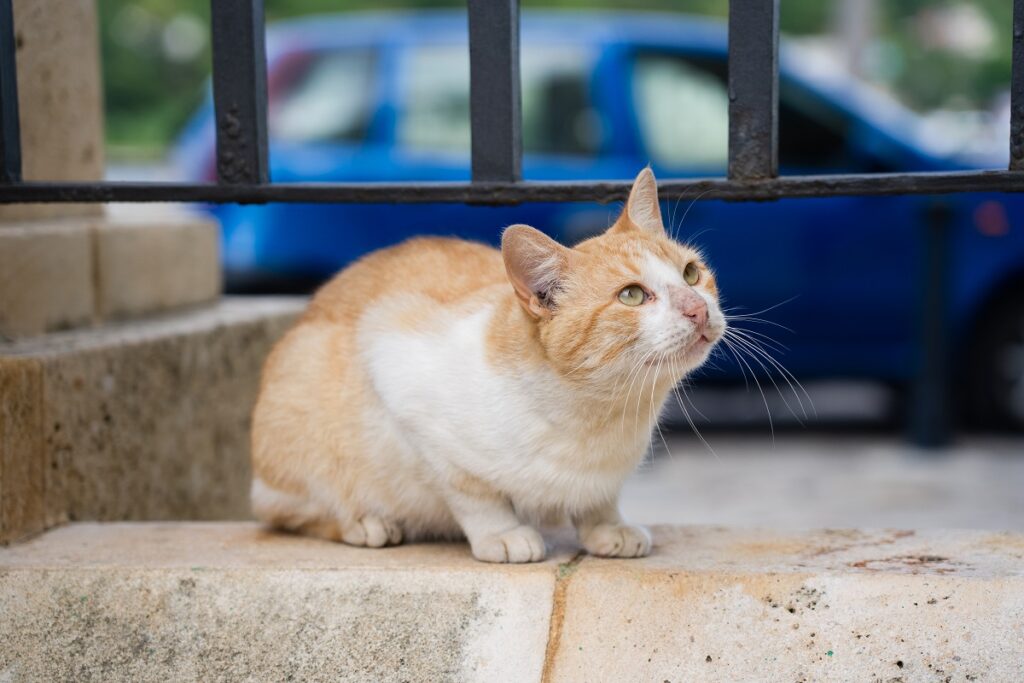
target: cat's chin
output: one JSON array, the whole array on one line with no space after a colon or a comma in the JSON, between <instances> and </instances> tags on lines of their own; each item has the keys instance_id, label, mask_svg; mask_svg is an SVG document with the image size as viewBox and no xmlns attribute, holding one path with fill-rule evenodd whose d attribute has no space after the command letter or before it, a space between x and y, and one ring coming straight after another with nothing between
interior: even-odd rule
<instances>
[{"instance_id":1,"label":"cat's chin","mask_svg":"<svg viewBox=\"0 0 1024 683\"><path fill-rule=\"evenodd\" d=\"M701 335L699 338L677 350L666 354L658 354L643 364L650 366L660 366L665 368L667 372L679 371L685 374L690 372L704 363L710 354L711 349L715 343L705 335Z\"/></svg>"}]
</instances>

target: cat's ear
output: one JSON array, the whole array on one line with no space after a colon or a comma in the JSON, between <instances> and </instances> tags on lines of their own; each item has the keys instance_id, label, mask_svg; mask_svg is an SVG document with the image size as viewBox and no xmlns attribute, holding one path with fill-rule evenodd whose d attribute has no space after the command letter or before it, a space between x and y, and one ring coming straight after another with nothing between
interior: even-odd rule
<instances>
[{"instance_id":1,"label":"cat's ear","mask_svg":"<svg viewBox=\"0 0 1024 683\"><path fill-rule=\"evenodd\" d=\"M573 252L539 231L526 225L512 225L503 232L501 250L508 277L523 308L534 318L541 318L550 315L554 290L569 266Z\"/></svg>"},{"instance_id":2,"label":"cat's ear","mask_svg":"<svg viewBox=\"0 0 1024 683\"><path fill-rule=\"evenodd\" d=\"M658 197L658 191L656 179L652 171L648 165L639 173L634 182L623 214L615 225L615 229L624 229L635 228L648 232L661 234L665 232Z\"/></svg>"}]
</instances>

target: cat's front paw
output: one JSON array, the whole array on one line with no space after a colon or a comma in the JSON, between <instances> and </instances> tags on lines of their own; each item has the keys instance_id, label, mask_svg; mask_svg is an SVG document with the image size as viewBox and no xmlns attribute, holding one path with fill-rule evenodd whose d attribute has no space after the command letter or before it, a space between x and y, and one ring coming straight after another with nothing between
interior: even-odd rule
<instances>
[{"instance_id":1,"label":"cat's front paw","mask_svg":"<svg viewBox=\"0 0 1024 683\"><path fill-rule=\"evenodd\" d=\"M624 524L601 524L594 527L586 536L581 539L585 549L592 555L604 557L634 558L647 556L650 552L651 546L651 538L649 533L644 527Z\"/></svg>"},{"instance_id":2,"label":"cat's front paw","mask_svg":"<svg viewBox=\"0 0 1024 683\"><path fill-rule=\"evenodd\" d=\"M543 538L537 530L527 525L522 525L499 534L490 534L474 540L471 544L473 554L476 559L487 562L502 563L519 563L534 562L543 560L546 552Z\"/></svg>"}]
</instances>

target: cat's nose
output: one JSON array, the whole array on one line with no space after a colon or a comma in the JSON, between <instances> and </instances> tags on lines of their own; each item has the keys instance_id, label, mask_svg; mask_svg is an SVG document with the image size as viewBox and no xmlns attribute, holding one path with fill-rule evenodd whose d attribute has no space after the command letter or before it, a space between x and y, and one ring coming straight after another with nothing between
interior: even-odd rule
<instances>
[{"instance_id":1,"label":"cat's nose","mask_svg":"<svg viewBox=\"0 0 1024 683\"><path fill-rule=\"evenodd\" d=\"M683 297L679 307L681 312L699 329L703 328L707 325L708 314L707 305L703 298L695 294L689 296Z\"/></svg>"},{"instance_id":2,"label":"cat's nose","mask_svg":"<svg viewBox=\"0 0 1024 683\"><path fill-rule=\"evenodd\" d=\"M691 308L684 309L684 315L694 323L699 328L705 327L707 322L707 307L703 301Z\"/></svg>"}]
</instances>

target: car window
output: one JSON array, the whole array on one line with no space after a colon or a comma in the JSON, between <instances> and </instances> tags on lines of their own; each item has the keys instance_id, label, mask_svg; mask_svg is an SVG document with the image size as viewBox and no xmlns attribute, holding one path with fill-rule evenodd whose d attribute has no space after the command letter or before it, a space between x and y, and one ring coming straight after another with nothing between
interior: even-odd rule
<instances>
[{"instance_id":1,"label":"car window","mask_svg":"<svg viewBox=\"0 0 1024 683\"><path fill-rule=\"evenodd\" d=\"M282 87L271 103L268 116L271 135L274 139L289 142L362 142L366 137L373 111L374 55L370 50L353 50L332 51L313 54Z\"/></svg>"},{"instance_id":2,"label":"car window","mask_svg":"<svg viewBox=\"0 0 1024 683\"><path fill-rule=\"evenodd\" d=\"M651 161L673 168L692 169L699 172L718 174L725 173L728 157L728 93L725 61L668 54L649 54L636 57L633 69L633 99L642 140ZM847 143L848 117L783 80L780 86L779 141L780 166L791 171L871 171L864 162L849 158Z\"/></svg>"},{"instance_id":3,"label":"car window","mask_svg":"<svg viewBox=\"0 0 1024 683\"><path fill-rule=\"evenodd\" d=\"M717 172L726 166L728 135L728 93L723 80L678 55L639 55L634 63L632 77L632 95L643 144L652 161L670 168L696 168Z\"/></svg>"},{"instance_id":4,"label":"car window","mask_svg":"<svg viewBox=\"0 0 1024 683\"><path fill-rule=\"evenodd\" d=\"M524 152L551 154L594 155L601 146L600 119L592 107L589 87L592 61L587 51L571 47L529 45L521 53L522 136ZM468 153L470 144L469 81L468 52L465 45L430 45L411 48L406 54L402 70L403 93L396 134L398 144L407 148Z\"/></svg>"}]
</instances>

